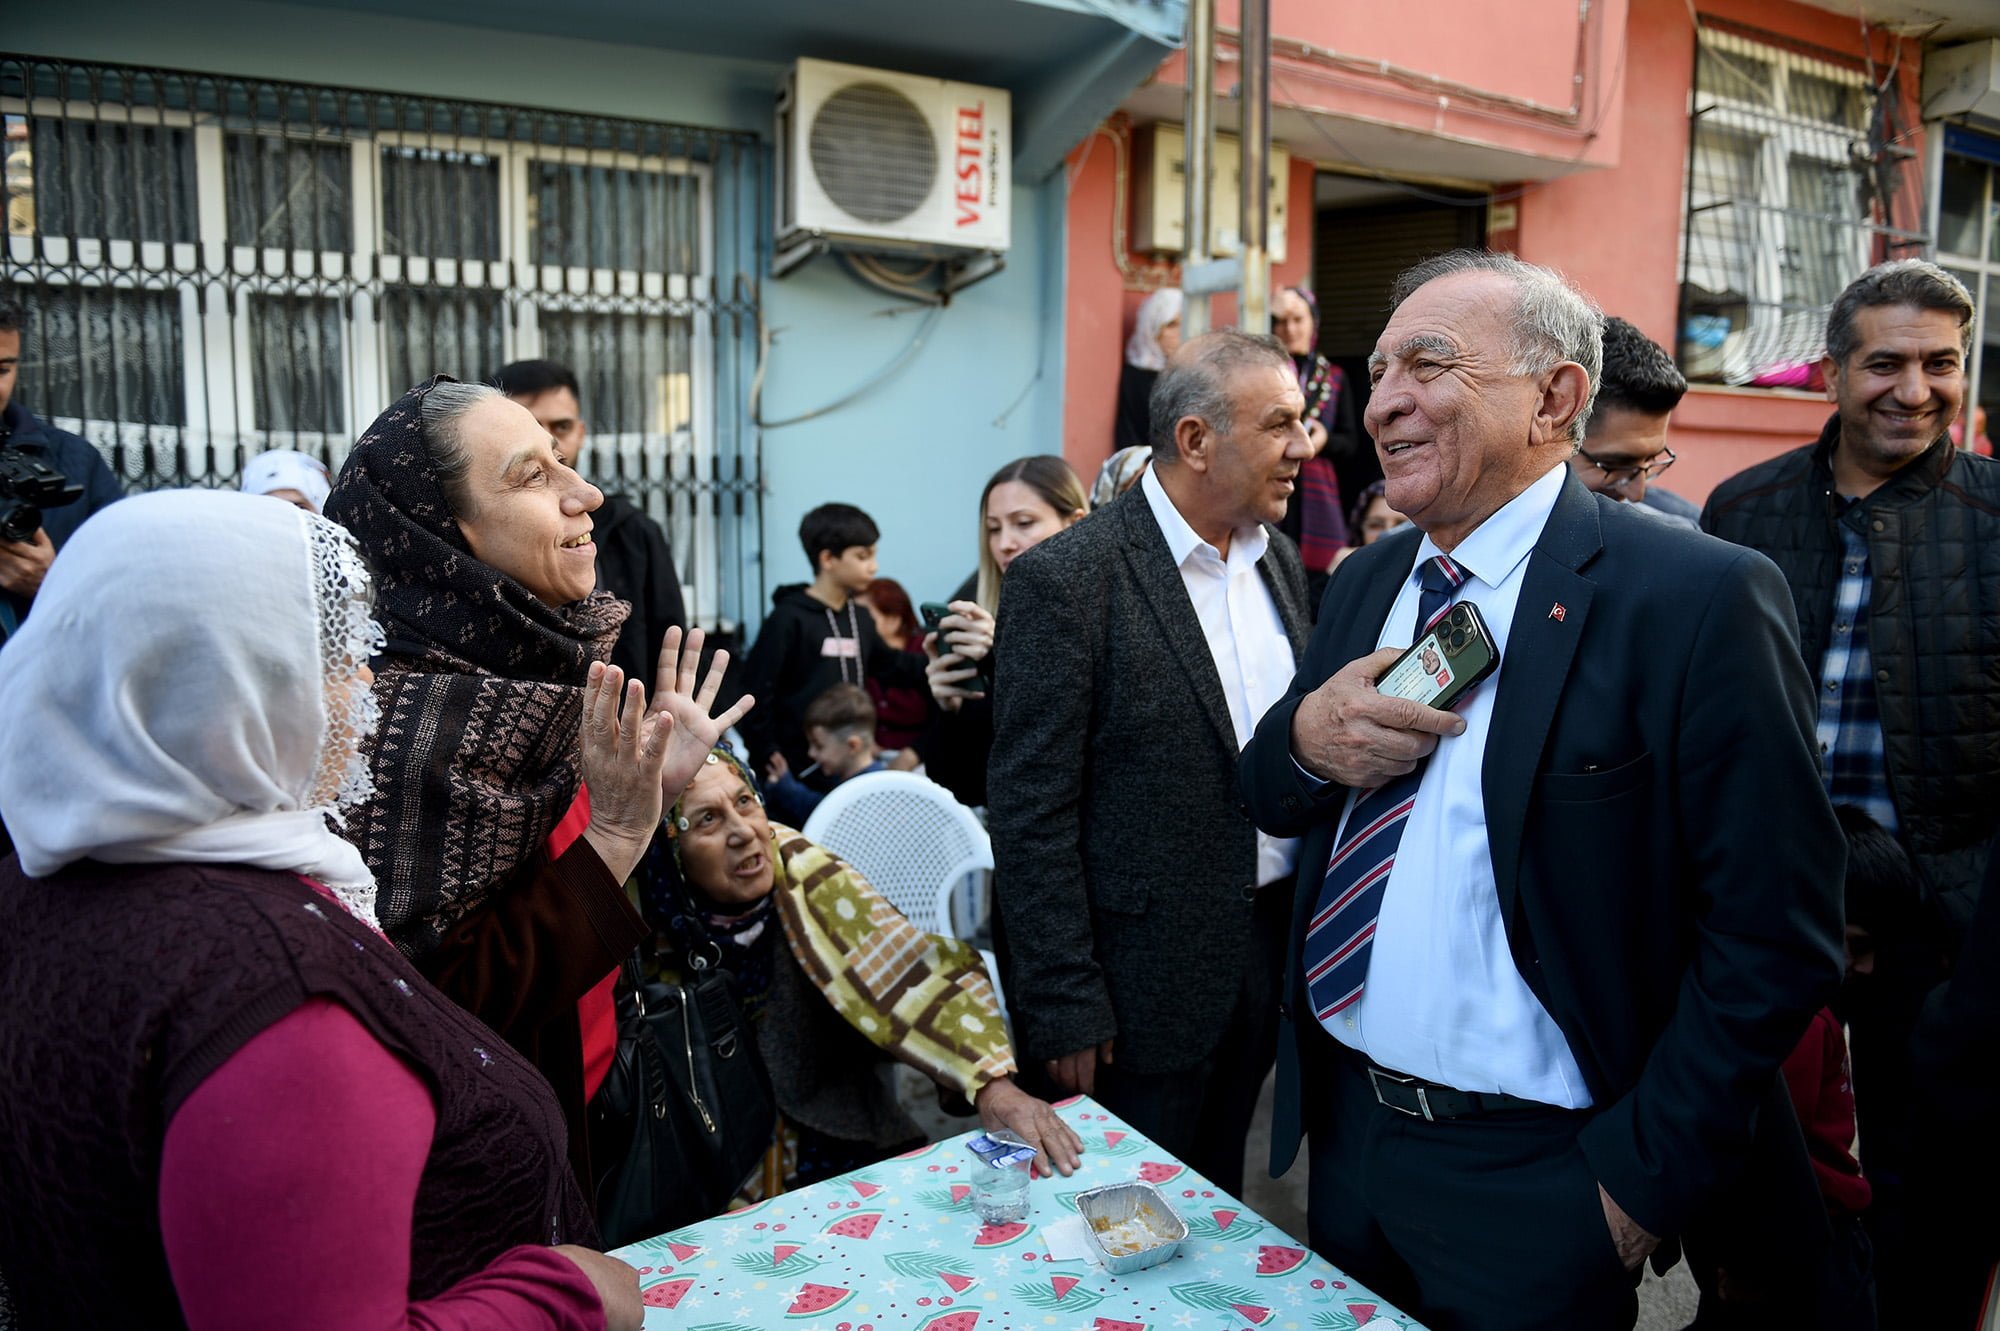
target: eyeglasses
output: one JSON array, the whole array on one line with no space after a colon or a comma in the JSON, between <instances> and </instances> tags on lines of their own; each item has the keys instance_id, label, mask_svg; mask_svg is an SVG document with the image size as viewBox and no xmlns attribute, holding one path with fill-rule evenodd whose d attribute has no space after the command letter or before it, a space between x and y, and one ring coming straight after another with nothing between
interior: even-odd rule
<instances>
[{"instance_id":1,"label":"eyeglasses","mask_svg":"<svg viewBox=\"0 0 2000 1331\"><path fill-rule=\"evenodd\" d=\"M1576 454L1604 474L1608 483L1620 486L1628 484L1642 476L1649 481L1661 476L1678 458L1671 448L1664 448L1647 464L1607 464L1579 448Z\"/></svg>"}]
</instances>

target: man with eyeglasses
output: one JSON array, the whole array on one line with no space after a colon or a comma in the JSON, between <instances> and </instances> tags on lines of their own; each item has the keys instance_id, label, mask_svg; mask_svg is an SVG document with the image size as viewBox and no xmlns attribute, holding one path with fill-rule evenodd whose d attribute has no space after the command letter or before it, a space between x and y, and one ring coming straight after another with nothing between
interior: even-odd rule
<instances>
[{"instance_id":1,"label":"man with eyeglasses","mask_svg":"<svg viewBox=\"0 0 2000 1331\"><path fill-rule=\"evenodd\" d=\"M1668 418L1687 390L1687 381L1665 351L1623 318L1605 317L1603 376L1582 444L1570 459L1570 467L1590 490L1633 505L1636 510L1696 527L1700 509L1682 497L1652 483L1677 460L1667 442Z\"/></svg>"}]
</instances>

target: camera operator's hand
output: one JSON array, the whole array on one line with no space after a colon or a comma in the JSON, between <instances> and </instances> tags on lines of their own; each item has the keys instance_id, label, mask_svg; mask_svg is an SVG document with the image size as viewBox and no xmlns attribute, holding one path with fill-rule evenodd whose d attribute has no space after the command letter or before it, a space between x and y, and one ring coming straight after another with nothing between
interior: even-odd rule
<instances>
[{"instance_id":1,"label":"camera operator's hand","mask_svg":"<svg viewBox=\"0 0 2000 1331\"><path fill-rule=\"evenodd\" d=\"M55 556L55 549L45 530L38 528L29 542L0 541L0 587L18 596L31 599L36 595Z\"/></svg>"}]
</instances>

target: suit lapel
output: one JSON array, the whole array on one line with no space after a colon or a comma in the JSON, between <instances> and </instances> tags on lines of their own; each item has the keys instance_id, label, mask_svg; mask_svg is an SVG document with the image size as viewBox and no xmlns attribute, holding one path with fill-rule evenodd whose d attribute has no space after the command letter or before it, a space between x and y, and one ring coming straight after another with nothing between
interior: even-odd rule
<instances>
[{"instance_id":1,"label":"suit lapel","mask_svg":"<svg viewBox=\"0 0 2000 1331\"><path fill-rule=\"evenodd\" d=\"M1330 665L1329 675L1356 659L1374 652L1389 613L1409 578L1422 535L1413 525L1384 537L1380 543L1385 549L1380 569L1371 576L1347 621L1341 628L1342 642Z\"/></svg>"},{"instance_id":2,"label":"suit lapel","mask_svg":"<svg viewBox=\"0 0 2000 1331\"><path fill-rule=\"evenodd\" d=\"M1126 523L1126 557L1134 577L1150 607L1170 651L1186 673L1199 702L1228 754L1237 752L1235 733L1214 659L1184 583L1145 495L1135 485L1117 509Z\"/></svg>"},{"instance_id":3,"label":"suit lapel","mask_svg":"<svg viewBox=\"0 0 2000 1331\"><path fill-rule=\"evenodd\" d=\"M1603 548L1595 496L1572 476L1566 478L1551 515L1531 555L1511 627L1482 768L1488 838L1502 919L1511 919L1518 893L1520 852L1534 781L1577 646L1585 629L1595 583L1578 572Z\"/></svg>"},{"instance_id":4,"label":"suit lapel","mask_svg":"<svg viewBox=\"0 0 2000 1331\"><path fill-rule=\"evenodd\" d=\"M1301 598L1294 595L1292 584L1280 576L1274 565L1276 540L1257 563L1258 571L1277 609L1290 646L1294 664L1301 660L1311 632L1311 624L1308 609ZM1267 527L1267 537L1276 535Z\"/></svg>"}]
</instances>

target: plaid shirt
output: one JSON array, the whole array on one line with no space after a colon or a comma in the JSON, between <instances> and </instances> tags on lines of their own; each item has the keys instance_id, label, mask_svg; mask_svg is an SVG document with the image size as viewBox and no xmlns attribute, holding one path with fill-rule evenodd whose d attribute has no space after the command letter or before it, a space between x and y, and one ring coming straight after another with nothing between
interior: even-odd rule
<instances>
[{"instance_id":1,"label":"plaid shirt","mask_svg":"<svg viewBox=\"0 0 2000 1331\"><path fill-rule=\"evenodd\" d=\"M1886 829L1895 833L1899 824L1888 784L1883 737L1874 686L1875 678L1866 634L1872 583L1865 537L1844 521L1839 524L1843 545L1841 578L1836 590L1832 631L1819 676L1817 737L1820 745L1823 778L1832 802L1857 805Z\"/></svg>"}]
</instances>

